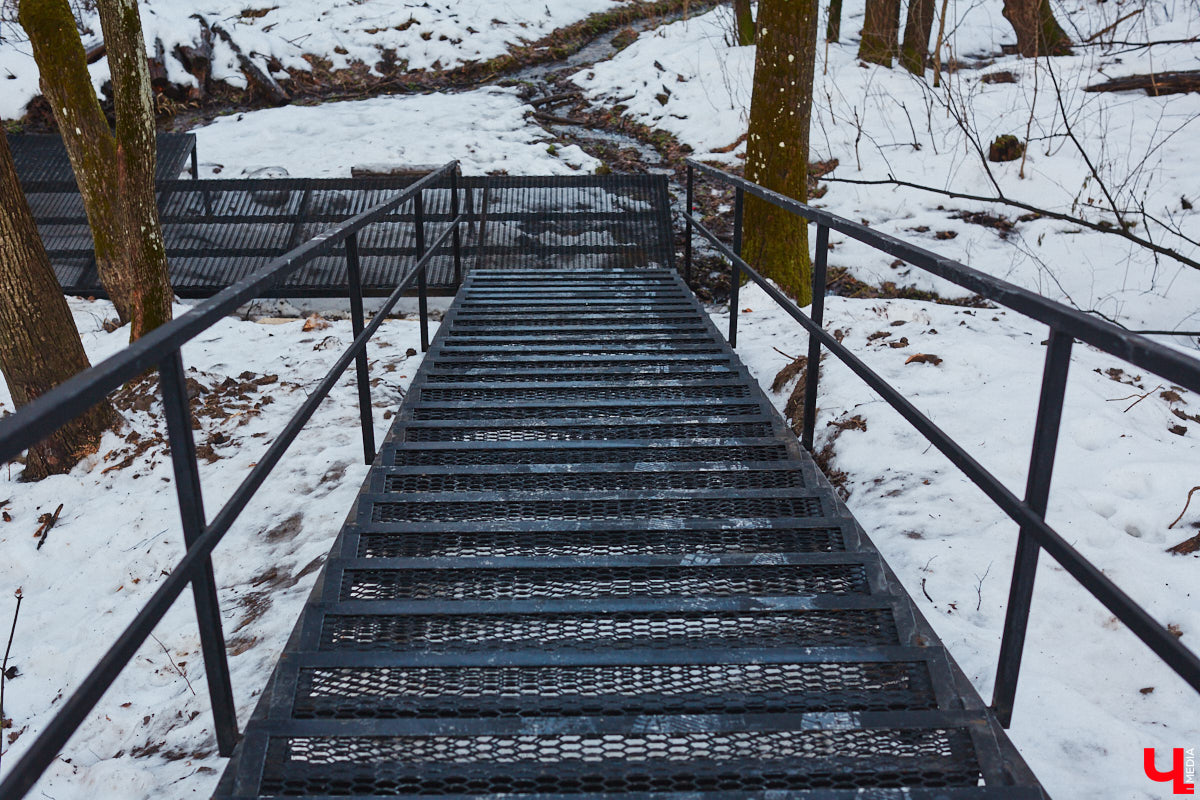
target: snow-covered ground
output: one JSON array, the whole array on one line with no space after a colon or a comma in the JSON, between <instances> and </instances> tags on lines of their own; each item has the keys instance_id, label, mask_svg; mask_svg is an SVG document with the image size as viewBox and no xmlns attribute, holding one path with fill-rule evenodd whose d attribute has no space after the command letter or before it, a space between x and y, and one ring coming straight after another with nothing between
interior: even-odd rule
<instances>
[{"instance_id":1,"label":"snow-covered ground","mask_svg":"<svg viewBox=\"0 0 1200 800\"><path fill-rule=\"evenodd\" d=\"M1127 213L1135 232L1200 261L1200 213L1191 208L1200 198L1194 147L1200 128L1200 93L1147 97L1143 92L1085 93L1082 87L1114 76L1196 67L1200 44L1139 49L1080 47L1077 56L1035 60L1001 55L1000 44L1014 39L996 1L952 5L961 18L948 20L948 40L959 60L987 59L989 67L952 72L940 90L931 88L932 71L920 80L899 67L889 70L858 62L856 34L862 19L862 1L845 3L842 43L818 47L811 136L812 160L838 159L833 177L863 180L897 179L968 194L996 196L994 180L1006 196L1050 210L1115 224L1104 194L1066 132L1054 83L1059 85L1069 126L1121 208L1143 205L1148 216L1180 228L1183 238L1135 212ZM829 193L815 203L1085 310L1100 312L1134 328L1200 330L1200 271L1154 254L1116 236L1049 219L1016 222L1023 210L957 200L909 188L829 183ZM745 144L719 154L745 134L755 48L729 46L730 12L725 7L648 32L611 60L580 71L572 78L596 103L624 105L626 115L673 134L703 160L737 164L745 155ZM906 267L892 267L893 258L835 235L832 260L866 282L894 281L957 296L962 290ZM1145 13L1117 28L1122 40L1184 39L1200 34L1200 18L1192 2L1150 2ZM1031 141L1021 179L1021 161L989 164L991 176L955 118L962 118L985 152L994 137L1007 133ZM1069 30L1099 31L1128 11L1128 4L1055 6ZM958 210L1006 215L1016 226L1006 233L950 217ZM983 83L984 75L1012 72L1016 83Z\"/></svg>"},{"instance_id":2,"label":"snow-covered ground","mask_svg":"<svg viewBox=\"0 0 1200 800\"><path fill-rule=\"evenodd\" d=\"M416 2L409 0L292 0L286 3L248 3L243 0L142 0L140 5L147 48L153 56L161 42L170 81L183 86L195 86L196 80L173 55L177 46L197 48L202 40L202 23L220 26L265 73L272 61L285 69L310 70L306 55L327 60L335 70L360 63L374 69L389 51L410 70L446 69L503 55L513 46L537 41L555 30L598 12L609 11L632 0L540 0L536 2L491 2L455 0ZM37 94L38 71L22 29L13 22L0 29L0 118L19 118L29 100ZM241 87L246 86L235 52L220 36L213 36L212 79ZM100 23L94 12L85 12L80 20L86 44L100 42ZM98 88L109 76L107 60L102 58L90 67Z\"/></svg>"},{"instance_id":3,"label":"snow-covered ground","mask_svg":"<svg viewBox=\"0 0 1200 800\"><path fill-rule=\"evenodd\" d=\"M391 166L436 165L458 158L464 173L551 174L592 173L600 163L576 146L551 145L552 136L525 116L533 108L521 102L512 89L490 88L456 94L403 95L309 106L291 106L220 117L209 125L195 130L202 177L238 177L266 167L282 167L295 177L349 177L353 166Z\"/></svg>"},{"instance_id":4,"label":"snow-covered ground","mask_svg":"<svg viewBox=\"0 0 1200 800\"><path fill-rule=\"evenodd\" d=\"M1172 625L1194 650L1200 637L1200 597L1194 596L1196 557L1170 556L1164 549L1196 533L1200 511L1193 507L1175 530L1167 529L1200 476L1200 422L1182 421L1172 411L1200 412L1200 398L1181 390L1174 400L1166 383L1087 346L1075 346L1047 521L1162 623ZM1016 543L1016 526L928 442L835 357L822 361L816 447L836 438L834 466L847 474L848 504L981 694L990 699ZM1142 773L1142 748L1190 747L1200 740L1200 702L1195 693L1054 562L1042 556L1011 735L1032 768L1056 800L1095 798L1149 799L1164 796ZM969 309L916 301L872 301L829 297L826 306L826 328L844 333L843 343L901 391L1019 496L1023 495L1045 349L1046 328L1005 310ZM808 350L803 330L756 286L746 286L740 296L738 352L781 412L798 379L775 394L769 390L777 371ZM937 355L940 364L906 362L916 353ZM711 312L718 329L727 329L728 310ZM1183 424L1183 437L1168 429Z\"/></svg>"},{"instance_id":5,"label":"snow-covered ground","mask_svg":"<svg viewBox=\"0 0 1200 800\"><path fill-rule=\"evenodd\" d=\"M18 483L19 467L0 474L3 517L0 528L0 615L7 640L19 589L23 596L10 663L18 671L5 690L5 715L14 721L0 739L4 767L10 767L147 600L184 552L160 402L145 407L121 409L128 425L120 434L107 434L97 454L66 474L31 484ZM354 374L352 369L340 381L213 555L240 721L247 720L365 475ZM67 800L208 797L225 762L215 755L206 683L190 593L185 593L79 731L31 795ZM182 350L189 377L207 390L199 396L201 429L196 432L205 505L211 519L352 338L349 321L328 321L328 327L305 332L302 318L271 325L230 317L207 331ZM386 321L370 346L377 442L420 362L418 325L414 318ZM69 301L93 364L127 345L127 328L107 334L101 324L115 313L107 301ZM61 502L63 511L40 550L34 537L40 514L53 512ZM0 387L0 411L13 408L7 390Z\"/></svg>"}]
</instances>

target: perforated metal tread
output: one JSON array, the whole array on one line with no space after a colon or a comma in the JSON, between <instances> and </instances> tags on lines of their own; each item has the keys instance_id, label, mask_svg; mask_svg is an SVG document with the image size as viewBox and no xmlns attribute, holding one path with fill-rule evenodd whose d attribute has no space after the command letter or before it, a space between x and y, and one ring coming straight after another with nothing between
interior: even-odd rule
<instances>
[{"instance_id":1,"label":"perforated metal tread","mask_svg":"<svg viewBox=\"0 0 1200 800\"><path fill-rule=\"evenodd\" d=\"M769 791L797 798L898 800L1044 797L1039 785L871 545L681 281L667 270L556 273L476 270L470 274L435 338L219 790L218 797L500 797L530 800L607 796L762 800Z\"/></svg>"}]
</instances>

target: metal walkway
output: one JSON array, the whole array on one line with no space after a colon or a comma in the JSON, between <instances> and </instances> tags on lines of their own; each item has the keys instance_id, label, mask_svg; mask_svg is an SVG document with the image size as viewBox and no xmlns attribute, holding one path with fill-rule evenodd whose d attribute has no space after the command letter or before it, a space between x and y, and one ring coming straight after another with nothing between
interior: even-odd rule
<instances>
[{"instance_id":1,"label":"metal walkway","mask_svg":"<svg viewBox=\"0 0 1200 800\"><path fill-rule=\"evenodd\" d=\"M677 275L668 269L573 272L472 270L441 327L219 788L216 797L512 797L835 798L931 800L1045 797L1035 779L873 547Z\"/></svg>"},{"instance_id":2,"label":"metal walkway","mask_svg":"<svg viewBox=\"0 0 1200 800\"><path fill-rule=\"evenodd\" d=\"M666 176L658 175L582 175L566 177L508 176L465 177L459 180L476 219L464 231L464 246L475 266L499 269L553 268L559 270L672 266L674 251ZM207 297L255 272L322 231L330 229L411 185L411 178L299 179L158 180L160 213L174 291L182 297ZM91 235L76 185L70 181L27 183L25 191L59 280L67 295L104 296L95 265ZM413 209L407 204L361 232L359 251L365 295L387 296L406 272L417 252ZM303 266L266 297L344 297L347 291L345 250L341 246ZM452 220L449 185L425 192L425 222L430 241ZM429 287L452 291L456 286L450 244L445 245L429 266Z\"/></svg>"}]
</instances>

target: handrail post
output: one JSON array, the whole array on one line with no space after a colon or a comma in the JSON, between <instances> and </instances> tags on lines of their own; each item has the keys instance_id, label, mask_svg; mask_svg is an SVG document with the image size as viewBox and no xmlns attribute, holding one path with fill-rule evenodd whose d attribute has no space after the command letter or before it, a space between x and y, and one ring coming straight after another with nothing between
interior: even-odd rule
<instances>
[{"instance_id":1,"label":"handrail post","mask_svg":"<svg viewBox=\"0 0 1200 800\"><path fill-rule=\"evenodd\" d=\"M367 350L365 344L356 357L356 378L360 410L360 421L362 432L364 456L364 463L370 465L374 460L376 452ZM345 243L347 264L347 276L353 336L357 338L364 330L364 314L360 263L356 231L348 236Z\"/></svg>"},{"instance_id":2,"label":"handrail post","mask_svg":"<svg viewBox=\"0 0 1200 800\"><path fill-rule=\"evenodd\" d=\"M802 446L811 453L814 445L821 346L817 337L810 333L806 370L805 402L802 425ZM829 229L824 225L818 223L812 277L812 300L810 317L817 326L822 326L827 274L827 264Z\"/></svg>"},{"instance_id":3,"label":"handrail post","mask_svg":"<svg viewBox=\"0 0 1200 800\"><path fill-rule=\"evenodd\" d=\"M728 339L731 348L736 348L737 330L737 321L741 275L741 269L738 261L734 260L731 267L730 312ZM739 186L735 192L734 222L733 237L733 251L740 259L742 252L742 227L744 208L744 190Z\"/></svg>"},{"instance_id":4,"label":"handrail post","mask_svg":"<svg viewBox=\"0 0 1200 800\"><path fill-rule=\"evenodd\" d=\"M426 268L423 266L418 272L418 288L419 318L421 345L422 352L426 352L428 348L427 293ZM414 197L414 211L416 246L416 258L418 262L425 254L425 236L424 225L423 192L418 192Z\"/></svg>"},{"instance_id":5,"label":"handrail post","mask_svg":"<svg viewBox=\"0 0 1200 800\"><path fill-rule=\"evenodd\" d=\"M188 548L203 534L206 525L187 388L180 351L176 349L159 364L160 384L185 544ZM238 728L214 574L210 557L205 557L203 566L191 581L219 754L223 757L231 756L238 739Z\"/></svg>"},{"instance_id":6,"label":"handrail post","mask_svg":"<svg viewBox=\"0 0 1200 800\"><path fill-rule=\"evenodd\" d=\"M457 165L450 175L451 195L451 215L453 228L452 239L452 245L454 268L454 283L456 290L461 285L462 279L461 252L461 240L458 220L459 214L458 179L459 169Z\"/></svg>"},{"instance_id":7,"label":"handrail post","mask_svg":"<svg viewBox=\"0 0 1200 800\"><path fill-rule=\"evenodd\" d=\"M1024 502L1040 517L1044 518L1047 508L1073 342L1071 335L1055 328L1051 330L1045 363ZM1019 534L993 696L992 709L1003 727L1008 728L1011 723L1016 691L1031 605L1040 548L1031 531L1021 528Z\"/></svg>"},{"instance_id":8,"label":"handrail post","mask_svg":"<svg viewBox=\"0 0 1200 800\"><path fill-rule=\"evenodd\" d=\"M686 188L684 262L685 266L685 281L690 284L692 280L692 247L693 225L692 221L693 205L693 196L694 170L692 165L688 162L687 169Z\"/></svg>"}]
</instances>

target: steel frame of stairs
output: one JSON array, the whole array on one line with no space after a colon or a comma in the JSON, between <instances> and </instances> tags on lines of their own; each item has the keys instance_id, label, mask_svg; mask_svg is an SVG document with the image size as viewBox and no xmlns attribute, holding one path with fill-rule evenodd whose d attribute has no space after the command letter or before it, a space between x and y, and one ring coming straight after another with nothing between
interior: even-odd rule
<instances>
[{"instance_id":1,"label":"steel frame of stairs","mask_svg":"<svg viewBox=\"0 0 1200 800\"><path fill-rule=\"evenodd\" d=\"M1043 798L1036 779L867 537L675 271L643 269L566 272L473 270L446 315L215 796L396 797L562 796L874 798Z\"/></svg>"}]
</instances>

